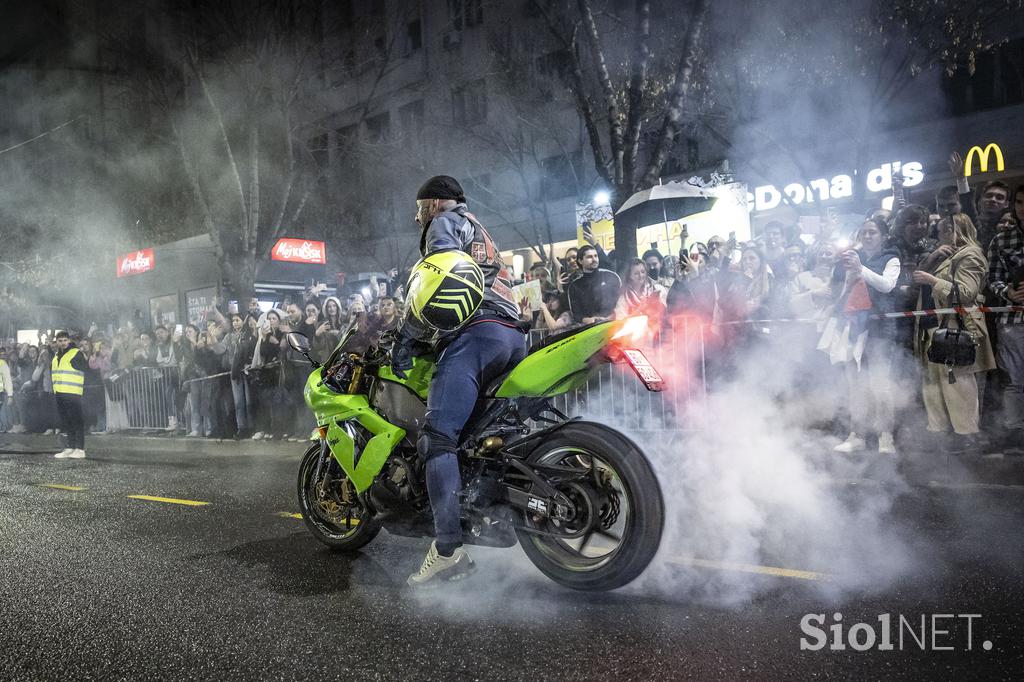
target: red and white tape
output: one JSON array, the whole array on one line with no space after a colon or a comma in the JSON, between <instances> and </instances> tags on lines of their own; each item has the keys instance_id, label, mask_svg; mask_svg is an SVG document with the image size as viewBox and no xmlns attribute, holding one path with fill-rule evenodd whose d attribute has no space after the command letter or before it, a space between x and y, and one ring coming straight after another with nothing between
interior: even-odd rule
<instances>
[{"instance_id":1,"label":"red and white tape","mask_svg":"<svg viewBox=\"0 0 1024 682\"><path fill-rule=\"evenodd\" d=\"M871 315L869 319L895 319L932 316L958 313L963 314L975 312L988 313L1019 312L1024 313L1024 306L975 306L971 307L956 307L897 312ZM792 323L815 323L825 321L819 318L777 318L773 319L743 320L715 323L711 326L719 326L743 324Z\"/></svg>"}]
</instances>

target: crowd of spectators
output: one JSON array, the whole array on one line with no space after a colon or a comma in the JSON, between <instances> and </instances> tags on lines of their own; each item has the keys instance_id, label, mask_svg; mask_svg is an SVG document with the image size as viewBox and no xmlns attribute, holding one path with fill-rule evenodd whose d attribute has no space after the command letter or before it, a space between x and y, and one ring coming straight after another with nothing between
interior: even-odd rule
<instances>
[{"instance_id":1,"label":"crowd of spectators","mask_svg":"<svg viewBox=\"0 0 1024 682\"><path fill-rule=\"evenodd\" d=\"M830 389L828 426L843 438L837 452L861 451L871 443L882 453L895 453L900 446L975 452L987 445L1024 446L1024 312L883 316L890 313L983 305L1002 306L1024 305L1024 186L1013 189L1001 181L990 181L974 194L963 179L962 162L954 155L950 164L960 183L939 190L932 205L907 204L899 176L894 176L894 210L876 209L845 230L835 218L809 239L795 226L769 222L754 241L741 243L715 235L704 242L684 242L677 258L653 250L622 264L585 233L589 244L568 250L560 260L533 265L527 278L541 280L544 306L532 311L523 301L524 317L536 328L554 330L638 314L647 314L653 339L681 318L701 321L708 336L706 380L711 388L734 375L744 358L799 358L796 370L786 376L788 392L801 389L809 376ZM975 341L976 359L972 366L952 367L928 361L928 349L937 328L966 329Z\"/></svg>"},{"instance_id":2,"label":"crowd of spectators","mask_svg":"<svg viewBox=\"0 0 1024 682\"><path fill-rule=\"evenodd\" d=\"M202 320L184 325L141 328L132 322L115 330L111 336L93 325L85 334L72 332L73 341L89 361L83 405L87 427L95 433L147 427L197 437L303 440L314 426L300 398L310 364L287 344L286 334L295 330L309 337L313 356L323 362L344 336L348 336L347 349L358 353L377 341L381 333L396 328L401 312L401 302L374 286L375 298L358 293L345 299L320 295L320 286L306 291L302 299L286 297L267 311L261 310L258 298L251 299L244 310L224 309L217 302L204 312ZM37 343L10 343L0 348L0 431L54 433L58 426L51 377L51 363L56 347L55 339L41 335Z\"/></svg>"},{"instance_id":3,"label":"crowd of spectators","mask_svg":"<svg viewBox=\"0 0 1024 682\"><path fill-rule=\"evenodd\" d=\"M881 454L923 444L963 452L982 448L985 440L1024 444L1024 312L946 314L884 317L890 313L974 305L1024 306L1024 189L991 180L974 194L963 179L961 161L954 155L950 164L959 185L942 188L927 205L906 203L899 176L894 176L894 210L874 209L857 224L842 226L834 217L810 238L793 225L770 222L753 241L739 244L732 233L691 243L685 233L679 254L666 256L653 249L625 262L604 251L586 228L585 244L532 266L521 281L540 281L542 305L532 308L527 297L520 302L524 322L539 332L557 332L581 325L642 314L648 316L651 343L657 343L681 320L699 320L707 352L703 379L711 390L728 380L759 350L776 359L798 358L797 368L776 391L794 396L825 387L814 399L829 411L823 423L843 439L835 450L848 453L876 446ZM242 311L211 306L200 324L148 329L122 326L109 338L95 326L75 340L89 360L85 402L87 424L97 431L134 427L141 419L124 376L144 371L155 386L161 428L195 437L300 439L313 428L300 399L309 364L286 343L286 333L297 330L310 338L314 355L322 361L350 329L350 350L361 352L398 324L403 313L400 287L389 297L374 283L372 296L324 297L319 287L263 311L255 298ZM56 424L50 370L55 341L41 337L38 344L10 344L0 349L0 430L52 432ZM966 329L977 344L974 365L952 367L928 361L928 350L937 328Z\"/></svg>"}]
</instances>

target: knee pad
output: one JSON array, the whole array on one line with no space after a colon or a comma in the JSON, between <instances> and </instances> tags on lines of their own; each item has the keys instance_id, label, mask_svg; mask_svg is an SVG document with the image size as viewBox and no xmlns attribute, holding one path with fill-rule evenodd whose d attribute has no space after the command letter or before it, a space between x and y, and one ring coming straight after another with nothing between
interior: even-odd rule
<instances>
[{"instance_id":1,"label":"knee pad","mask_svg":"<svg viewBox=\"0 0 1024 682\"><path fill-rule=\"evenodd\" d=\"M430 460L444 453L454 453L457 449L455 444L449 439L424 429L420 434L417 440L417 453L419 457L424 464Z\"/></svg>"}]
</instances>

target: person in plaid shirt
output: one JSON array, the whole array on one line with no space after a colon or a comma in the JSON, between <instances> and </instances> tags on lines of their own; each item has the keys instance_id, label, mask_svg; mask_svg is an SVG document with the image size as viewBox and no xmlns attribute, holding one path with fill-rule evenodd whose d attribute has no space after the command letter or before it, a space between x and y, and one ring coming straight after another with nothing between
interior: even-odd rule
<instances>
[{"instance_id":1,"label":"person in plaid shirt","mask_svg":"<svg viewBox=\"0 0 1024 682\"><path fill-rule=\"evenodd\" d=\"M1001 305L1024 305L1024 228L1012 209L1006 208L1000 215L996 225L997 231L988 248L989 272L989 289ZM1024 312L1005 312L998 315L997 365L1008 375L1009 381L1004 390L1004 425L1007 430L1006 443L1019 445L1024 434L1024 323Z\"/></svg>"}]
</instances>

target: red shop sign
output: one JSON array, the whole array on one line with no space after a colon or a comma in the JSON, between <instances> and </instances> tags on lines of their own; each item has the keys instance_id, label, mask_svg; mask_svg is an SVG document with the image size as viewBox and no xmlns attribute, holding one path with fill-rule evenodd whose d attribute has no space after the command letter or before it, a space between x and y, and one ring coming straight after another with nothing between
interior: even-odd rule
<instances>
[{"instance_id":1,"label":"red shop sign","mask_svg":"<svg viewBox=\"0 0 1024 682\"><path fill-rule=\"evenodd\" d=\"M122 277L144 273L154 269L155 265L155 257L153 248L144 249L121 256L117 258L117 277Z\"/></svg>"},{"instance_id":2,"label":"red shop sign","mask_svg":"<svg viewBox=\"0 0 1024 682\"><path fill-rule=\"evenodd\" d=\"M278 240L272 251L272 260L311 264L326 264L326 252L324 242L289 238L283 238Z\"/></svg>"}]
</instances>

